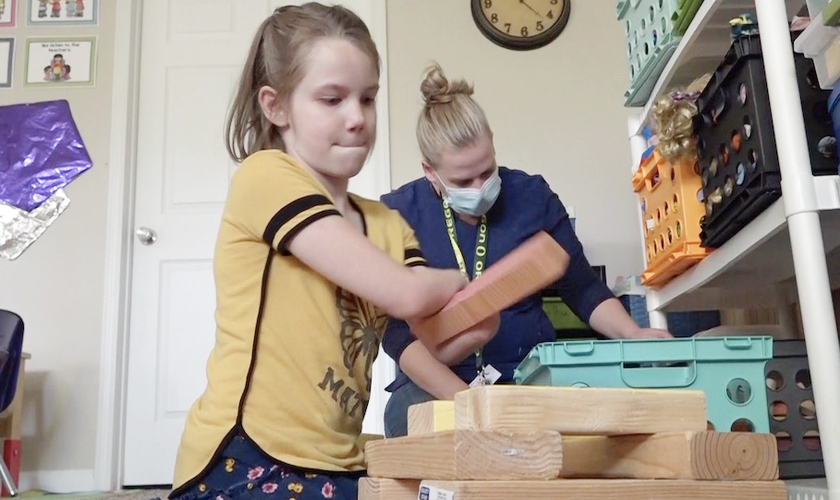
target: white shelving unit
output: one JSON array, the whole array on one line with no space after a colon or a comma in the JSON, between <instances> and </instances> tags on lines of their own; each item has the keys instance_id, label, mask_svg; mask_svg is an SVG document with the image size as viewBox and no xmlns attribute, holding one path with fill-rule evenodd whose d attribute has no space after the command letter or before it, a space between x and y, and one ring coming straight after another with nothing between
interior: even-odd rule
<instances>
[{"instance_id":1,"label":"white shelving unit","mask_svg":"<svg viewBox=\"0 0 840 500\"><path fill-rule=\"evenodd\" d=\"M788 497L789 500L830 500L827 491L826 480L822 478L813 479L791 480L786 482Z\"/></svg>"},{"instance_id":2,"label":"white shelving unit","mask_svg":"<svg viewBox=\"0 0 840 500\"><path fill-rule=\"evenodd\" d=\"M799 300L820 428L821 443L826 473L823 499L840 500L840 349L831 298L831 285L840 286L840 176L812 176L788 27L788 19L805 5L804 0L705 0L660 77L648 102L638 117L631 118L629 127L634 166L639 164L645 141L638 136L647 120L652 102L662 93L715 69L731 44L728 20L746 12L753 13L758 20L782 179L782 197L728 241L695 266L657 290L648 290L647 301L652 326L666 327L666 310L678 311L779 305Z\"/></svg>"}]
</instances>

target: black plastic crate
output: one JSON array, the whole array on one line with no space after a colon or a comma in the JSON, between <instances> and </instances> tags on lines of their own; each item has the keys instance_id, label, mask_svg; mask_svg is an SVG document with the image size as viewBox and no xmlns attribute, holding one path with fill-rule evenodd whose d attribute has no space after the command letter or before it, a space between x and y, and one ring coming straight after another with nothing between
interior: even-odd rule
<instances>
[{"instance_id":1,"label":"black plastic crate","mask_svg":"<svg viewBox=\"0 0 840 500\"><path fill-rule=\"evenodd\" d=\"M774 344L774 358L768 361L765 367L767 394L770 416L770 432L776 436L778 450L780 479L787 479L821 477L825 475L809 367L804 340L776 340Z\"/></svg>"},{"instance_id":2,"label":"black plastic crate","mask_svg":"<svg viewBox=\"0 0 840 500\"><path fill-rule=\"evenodd\" d=\"M706 214L701 226L701 246L718 248L777 199L781 193L781 177L759 34L736 39L698 99L698 114L695 120L695 132L698 138L699 164L703 181L703 193L706 205ZM826 106L831 92L820 89L812 61L800 54L794 54L794 58L813 175L831 175L837 173L837 154L829 146L834 133Z\"/></svg>"}]
</instances>

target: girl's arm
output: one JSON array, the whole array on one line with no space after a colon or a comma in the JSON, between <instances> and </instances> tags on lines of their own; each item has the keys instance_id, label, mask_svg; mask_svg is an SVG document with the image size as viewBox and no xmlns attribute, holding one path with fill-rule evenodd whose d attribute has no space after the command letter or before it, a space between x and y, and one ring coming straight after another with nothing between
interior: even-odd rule
<instances>
[{"instance_id":1,"label":"girl's arm","mask_svg":"<svg viewBox=\"0 0 840 500\"><path fill-rule=\"evenodd\" d=\"M456 270L431 269L424 266L406 267L375 246L343 217L336 215L330 215L308 224L285 245L288 251L308 266L332 282L356 295L372 302L390 315L402 319L410 319L428 316L440 310L457 291L466 286L467 280Z\"/></svg>"}]
</instances>

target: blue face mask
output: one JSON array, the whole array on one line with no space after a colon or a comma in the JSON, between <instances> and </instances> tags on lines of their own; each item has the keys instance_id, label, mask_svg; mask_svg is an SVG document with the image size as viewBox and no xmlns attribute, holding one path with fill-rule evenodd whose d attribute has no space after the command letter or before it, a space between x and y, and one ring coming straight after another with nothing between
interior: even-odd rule
<instances>
[{"instance_id":1,"label":"blue face mask","mask_svg":"<svg viewBox=\"0 0 840 500\"><path fill-rule=\"evenodd\" d=\"M501 187L501 180L497 168L492 175L488 178L480 188L459 188L449 187L445 185L435 171L435 174L445 189L444 198L451 208L457 212L475 217L479 217L487 213L499 196Z\"/></svg>"}]
</instances>

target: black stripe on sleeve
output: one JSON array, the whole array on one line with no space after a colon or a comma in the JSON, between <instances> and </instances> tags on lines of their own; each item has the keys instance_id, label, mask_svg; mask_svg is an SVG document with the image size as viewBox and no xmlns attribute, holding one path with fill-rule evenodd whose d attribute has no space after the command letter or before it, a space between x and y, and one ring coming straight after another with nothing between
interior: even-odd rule
<instances>
[{"instance_id":1,"label":"black stripe on sleeve","mask_svg":"<svg viewBox=\"0 0 840 500\"><path fill-rule=\"evenodd\" d=\"M325 205L334 206L325 195L308 195L292 202L280 209L272 218L267 225L262 239L272 246L275 237L280 228L299 213L320 205Z\"/></svg>"},{"instance_id":2,"label":"black stripe on sleeve","mask_svg":"<svg viewBox=\"0 0 840 500\"><path fill-rule=\"evenodd\" d=\"M406 248L404 256L404 262L414 258L420 258L425 260L423 254L419 248Z\"/></svg>"},{"instance_id":3,"label":"black stripe on sleeve","mask_svg":"<svg viewBox=\"0 0 840 500\"><path fill-rule=\"evenodd\" d=\"M428 267L426 262L424 261L415 261L407 264L407 267Z\"/></svg>"},{"instance_id":4,"label":"black stripe on sleeve","mask_svg":"<svg viewBox=\"0 0 840 500\"><path fill-rule=\"evenodd\" d=\"M302 221L286 233L278 244L278 250L282 256L287 256L291 255L287 248L288 242L303 229L312 223L325 217L335 215L341 215L336 209L331 209L320 212L311 215Z\"/></svg>"}]
</instances>

